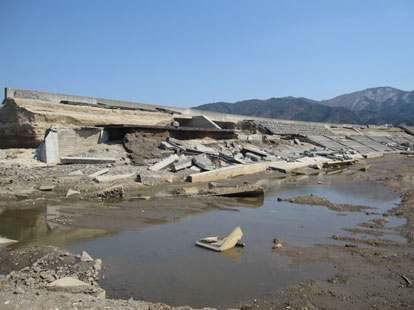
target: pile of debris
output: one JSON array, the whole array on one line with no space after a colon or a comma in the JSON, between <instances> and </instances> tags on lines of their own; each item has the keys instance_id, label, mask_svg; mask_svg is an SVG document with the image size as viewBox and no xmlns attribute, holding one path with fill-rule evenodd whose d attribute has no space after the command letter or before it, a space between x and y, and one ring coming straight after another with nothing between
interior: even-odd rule
<instances>
[{"instance_id":1,"label":"pile of debris","mask_svg":"<svg viewBox=\"0 0 414 310\"><path fill-rule=\"evenodd\" d=\"M159 171L166 168L171 168L171 171L177 172L188 168L195 172L209 171L235 164L245 164L264 161L273 161L283 158L268 150L263 149L251 144L246 143L241 144L236 141L224 141L223 144L216 144L216 147L209 146L191 141L178 140L173 138L169 138L161 143L160 148L171 151L171 155L154 164L148 168L152 171Z\"/></svg>"},{"instance_id":2,"label":"pile of debris","mask_svg":"<svg viewBox=\"0 0 414 310\"><path fill-rule=\"evenodd\" d=\"M58 290L75 293L86 293L101 298L105 298L105 291L99 287L98 282L102 267L102 261L99 259L93 259L86 251L79 255L74 255L56 248L52 248L47 254L39 258L31 264L17 271L13 271L8 274L5 280L9 286L14 287L16 294L24 292L27 289L39 289Z\"/></svg>"}]
</instances>

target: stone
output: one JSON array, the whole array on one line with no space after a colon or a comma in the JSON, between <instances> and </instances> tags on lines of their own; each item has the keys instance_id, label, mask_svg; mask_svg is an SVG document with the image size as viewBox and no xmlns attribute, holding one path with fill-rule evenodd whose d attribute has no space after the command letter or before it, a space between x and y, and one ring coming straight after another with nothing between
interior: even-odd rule
<instances>
[{"instance_id":1,"label":"stone","mask_svg":"<svg viewBox=\"0 0 414 310\"><path fill-rule=\"evenodd\" d=\"M82 251L82 253L80 259L83 262L90 262L95 260L85 251Z\"/></svg>"},{"instance_id":2,"label":"stone","mask_svg":"<svg viewBox=\"0 0 414 310\"><path fill-rule=\"evenodd\" d=\"M84 287L89 286L88 284L80 280L73 277L63 277L52 282L47 285L48 288L65 288Z\"/></svg>"},{"instance_id":3,"label":"stone","mask_svg":"<svg viewBox=\"0 0 414 310\"><path fill-rule=\"evenodd\" d=\"M166 168L171 165L175 162L179 160L179 159L178 155L174 154L168 157L149 167L149 170L154 171L158 171L162 169Z\"/></svg>"},{"instance_id":4,"label":"stone","mask_svg":"<svg viewBox=\"0 0 414 310\"><path fill-rule=\"evenodd\" d=\"M67 198L74 196L80 196L81 193L79 191L71 189L70 188L67 192L66 197Z\"/></svg>"}]
</instances>

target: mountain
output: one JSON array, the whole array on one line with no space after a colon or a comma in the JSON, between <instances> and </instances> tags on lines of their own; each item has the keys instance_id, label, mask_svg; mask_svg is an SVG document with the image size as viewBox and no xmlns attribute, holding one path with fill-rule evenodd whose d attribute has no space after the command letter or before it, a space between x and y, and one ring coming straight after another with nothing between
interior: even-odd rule
<instances>
[{"instance_id":1,"label":"mountain","mask_svg":"<svg viewBox=\"0 0 414 310\"><path fill-rule=\"evenodd\" d=\"M318 101L305 98L293 97L272 98L264 100L255 99L240 101L234 103L220 102L205 104L194 108L196 109L217 112L262 117L319 122L342 123L375 124L398 124L405 123L409 125L414 125L414 91L409 92L390 87L377 87L342 95L328 100Z\"/></svg>"}]
</instances>

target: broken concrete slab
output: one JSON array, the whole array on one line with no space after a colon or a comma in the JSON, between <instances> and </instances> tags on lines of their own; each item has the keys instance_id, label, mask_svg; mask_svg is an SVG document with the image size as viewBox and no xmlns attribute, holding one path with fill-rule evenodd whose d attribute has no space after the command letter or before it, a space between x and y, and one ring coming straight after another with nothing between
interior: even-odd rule
<instances>
[{"instance_id":1,"label":"broken concrete slab","mask_svg":"<svg viewBox=\"0 0 414 310\"><path fill-rule=\"evenodd\" d=\"M70 188L67 192L66 197L67 198L75 196L80 196L81 193L79 191L71 189Z\"/></svg>"},{"instance_id":2,"label":"broken concrete slab","mask_svg":"<svg viewBox=\"0 0 414 310\"><path fill-rule=\"evenodd\" d=\"M193 164L190 168L190 170L194 171L195 172L201 172L201 169L198 167L194 165Z\"/></svg>"},{"instance_id":3,"label":"broken concrete slab","mask_svg":"<svg viewBox=\"0 0 414 310\"><path fill-rule=\"evenodd\" d=\"M185 122L182 122L182 126L185 127L202 128L221 129L223 129L208 117L204 115L199 115L197 116L193 116L190 118L185 120Z\"/></svg>"},{"instance_id":4,"label":"broken concrete slab","mask_svg":"<svg viewBox=\"0 0 414 310\"><path fill-rule=\"evenodd\" d=\"M85 251L82 251L80 258L81 261L84 262L90 262L95 260Z\"/></svg>"},{"instance_id":5,"label":"broken concrete slab","mask_svg":"<svg viewBox=\"0 0 414 310\"><path fill-rule=\"evenodd\" d=\"M177 147L166 141L163 141L161 142L159 147L162 149L167 150L173 150L177 149Z\"/></svg>"},{"instance_id":6,"label":"broken concrete slab","mask_svg":"<svg viewBox=\"0 0 414 310\"><path fill-rule=\"evenodd\" d=\"M223 238L215 237L209 237L201 239L195 243L198 246L203 247L214 251L221 252L228 250L235 247L238 242L242 239L243 235L243 233L240 227L236 227L229 235Z\"/></svg>"},{"instance_id":7,"label":"broken concrete slab","mask_svg":"<svg viewBox=\"0 0 414 310\"><path fill-rule=\"evenodd\" d=\"M136 173L134 171L134 173L115 175L101 175L94 178L94 182L95 181L99 183L111 182L123 179L126 179L135 177Z\"/></svg>"},{"instance_id":8,"label":"broken concrete slab","mask_svg":"<svg viewBox=\"0 0 414 310\"><path fill-rule=\"evenodd\" d=\"M158 171L163 169L166 168L171 165L175 162L179 160L179 156L177 154L173 154L168 157L149 167L149 170L154 171Z\"/></svg>"},{"instance_id":9,"label":"broken concrete slab","mask_svg":"<svg viewBox=\"0 0 414 310\"><path fill-rule=\"evenodd\" d=\"M245 158L246 157L252 160L258 162L256 161L261 161L262 159L262 157L253 153L249 152L246 152L245 154Z\"/></svg>"},{"instance_id":10,"label":"broken concrete slab","mask_svg":"<svg viewBox=\"0 0 414 310\"><path fill-rule=\"evenodd\" d=\"M248 152L253 153L257 155L263 156L267 156L268 155L265 151L261 150L253 145L248 144L243 146L243 152Z\"/></svg>"},{"instance_id":11,"label":"broken concrete slab","mask_svg":"<svg viewBox=\"0 0 414 310\"><path fill-rule=\"evenodd\" d=\"M89 178L93 178L92 179L104 174L108 173L110 171L108 170L110 169L107 168L97 171L96 172L89 175L88 176Z\"/></svg>"},{"instance_id":12,"label":"broken concrete slab","mask_svg":"<svg viewBox=\"0 0 414 310\"><path fill-rule=\"evenodd\" d=\"M220 180L235 177L237 176L253 174L265 171L269 166L270 163L266 162L261 163L249 164L244 165L240 164L221 168L209 171L193 174L188 177L189 182L207 182Z\"/></svg>"},{"instance_id":13,"label":"broken concrete slab","mask_svg":"<svg viewBox=\"0 0 414 310\"><path fill-rule=\"evenodd\" d=\"M190 146L186 146L186 150L192 152L190 151L196 152L208 154L218 156L219 154L219 152L213 148L200 144L196 144L192 143L194 144Z\"/></svg>"},{"instance_id":14,"label":"broken concrete slab","mask_svg":"<svg viewBox=\"0 0 414 310\"><path fill-rule=\"evenodd\" d=\"M97 164L112 163L116 162L116 158L107 158L101 157L103 158L93 157L61 157L60 161L62 165L63 164Z\"/></svg>"},{"instance_id":15,"label":"broken concrete slab","mask_svg":"<svg viewBox=\"0 0 414 310\"><path fill-rule=\"evenodd\" d=\"M55 185L43 185L39 187L39 190L42 191L53 191L53 190L55 187Z\"/></svg>"},{"instance_id":16,"label":"broken concrete slab","mask_svg":"<svg viewBox=\"0 0 414 310\"><path fill-rule=\"evenodd\" d=\"M156 175L153 174L149 175L139 174L141 175L137 175L136 181L141 183L145 185L153 186L158 184L167 183L171 183L173 182L175 178L172 174Z\"/></svg>"},{"instance_id":17,"label":"broken concrete slab","mask_svg":"<svg viewBox=\"0 0 414 310\"><path fill-rule=\"evenodd\" d=\"M202 154L195 156L193 159L193 164L198 167L202 170L207 171L214 170L215 168L215 167L211 160L204 154Z\"/></svg>"},{"instance_id":18,"label":"broken concrete slab","mask_svg":"<svg viewBox=\"0 0 414 310\"><path fill-rule=\"evenodd\" d=\"M172 170L176 172L192 166L192 158L188 157L189 158L185 158L181 159L177 162L172 165Z\"/></svg>"},{"instance_id":19,"label":"broken concrete slab","mask_svg":"<svg viewBox=\"0 0 414 310\"><path fill-rule=\"evenodd\" d=\"M264 195L264 191L263 187L256 185L246 185L230 186L210 187L210 181L209 186L210 189L209 192L210 195L228 197L259 197Z\"/></svg>"}]
</instances>

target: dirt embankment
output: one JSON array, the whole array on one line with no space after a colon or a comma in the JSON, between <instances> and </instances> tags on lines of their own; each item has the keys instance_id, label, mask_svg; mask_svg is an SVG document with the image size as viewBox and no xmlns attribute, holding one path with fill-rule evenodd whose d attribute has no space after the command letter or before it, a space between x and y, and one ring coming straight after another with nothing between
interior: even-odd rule
<instances>
[{"instance_id":1,"label":"dirt embankment","mask_svg":"<svg viewBox=\"0 0 414 310\"><path fill-rule=\"evenodd\" d=\"M286 201L290 203L307 205L312 206L322 206L334 211L339 212L360 212L364 210L371 209L371 207L358 205L334 203L323 197L316 196L311 194L311 195L293 197L289 198L278 198L279 201Z\"/></svg>"}]
</instances>

